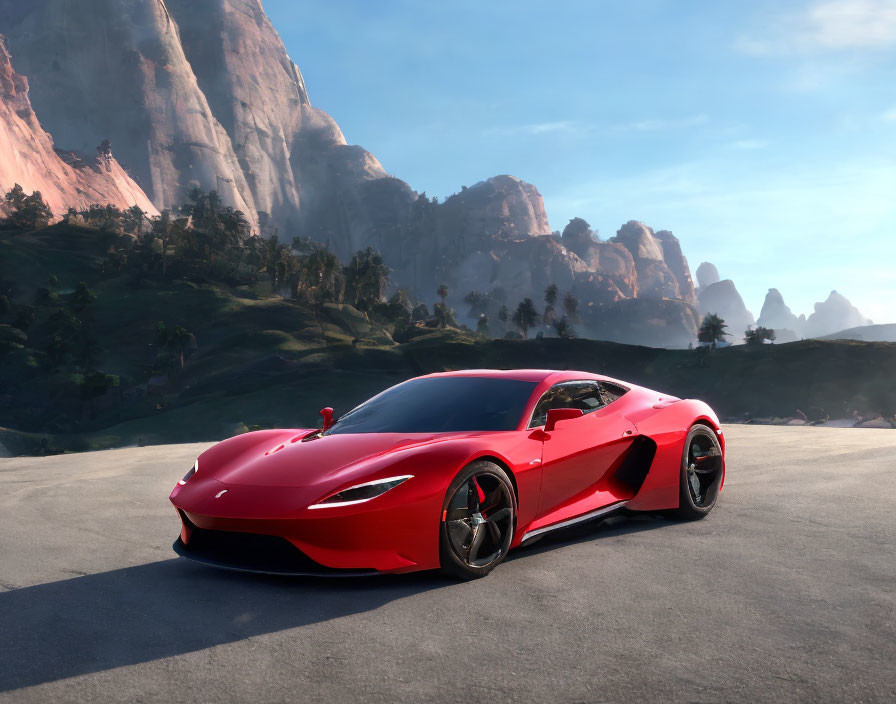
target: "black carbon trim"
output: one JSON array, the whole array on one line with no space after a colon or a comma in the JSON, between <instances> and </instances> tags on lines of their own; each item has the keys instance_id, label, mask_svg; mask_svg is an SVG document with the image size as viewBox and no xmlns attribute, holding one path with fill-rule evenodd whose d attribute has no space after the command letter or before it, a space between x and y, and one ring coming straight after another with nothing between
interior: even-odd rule
<instances>
[{"instance_id":1,"label":"black carbon trim","mask_svg":"<svg viewBox=\"0 0 896 704\"><path fill-rule=\"evenodd\" d=\"M182 557L211 566L236 571L275 575L343 577L368 576L380 573L374 569L343 569L326 567L313 560L287 540L281 537L240 532L201 529L193 527L188 546L179 537L173 544L174 551Z\"/></svg>"}]
</instances>

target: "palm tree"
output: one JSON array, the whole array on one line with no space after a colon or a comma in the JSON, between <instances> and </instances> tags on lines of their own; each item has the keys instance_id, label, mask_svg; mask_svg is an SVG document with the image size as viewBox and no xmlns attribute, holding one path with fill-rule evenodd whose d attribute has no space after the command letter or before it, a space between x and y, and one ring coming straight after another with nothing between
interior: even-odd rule
<instances>
[{"instance_id":1,"label":"palm tree","mask_svg":"<svg viewBox=\"0 0 896 704\"><path fill-rule=\"evenodd\" d=\"M177 362L178 369L183 371L185 363L185 353L195 342L195 338L185 327L177 326L173 329L168 328L163 321L159 321L156 327L156 341L158 349L167 359L167 366L173 366L173 362Z\"/></svg>"},{"instance_id":2,"label":"palm tree","mask_svg":"<svg viewBox=\"0 0 896 704\"><path fill-rule=\"evenodd\" d=\"M378 251L370 247L356 253L346 270L346 280L352 295L352 303L361 310L369 310L375 304L382 300L389 278L389 270Z\"/></svg>"},{"instance_id":3,"label":"palm tree","mask_svg":"<svg viewBox=\"0 0 896 704\"><path fill-rule=\"evenodd\" d=\"M525 339L528 335L528 330L536 324L538 315L532 300L528 297L523 299L518 306L513 316L513 321L522 331Z\"/></svg>"},{"instance_id":4,"label":"palm tree","mask_svg":"<svg viewBox=\"0 0 896 704\"><path fill-rule=\"evenodd\" d=\"M726 331L727 326L722 318L713 313L709 313L704 318L700 326L698 334L698 341L715 346L717 342L724 341L724 337L730 335Z\"/></svg>"},{"instance_id":5,"label":"palm tree","mask_svg":"<svg viewBox=\"0 0 896 704\"><path fill-rule=\"evenodd\" d=\"M134 205L123 212L123 223L125 231L135 235L139 234L141 228L146 215L146 214L138 205Z\"/></svg>"},{"instance_id":6,"label":"palm tree","mask_svg":"<svg viewBox=\"0 0 896 704\"><path fill-rule=\"evenodd\" d=\"M543 315L543 324L546 329L553 325L555 318L555 305L558 294L558 287L554 284L552 284L546 288L544 298L546 305Z\"/></svg>"},{"instance_id":7,"label":"palm tree","mask_svg":"<svg viewBox=\"0 0 896 704\"><path fill-rule=\"evenodd\" d=\"M476 290L472 290L463 300L470 306L466 317L477 319L488 310L490 299L489 293L480 292Z\"/></svg>"},{"instance_id":8,"label":"palm tree","mask_svg":"<svg viewBox=\"0 0 896 704\"><path fill-rule=\"evenodd\" d=\"M499 320L503 323L503 331L506 336L507 330L507 324L510 318L509 311L506 305L502 305L498 312L498 316Z\"/></svg>"},{"instance_id":9,"label":"palm tree","mask_svg":"<svg viewBox=\"0 0 896 704\"><path fill-rule=\"evenodd\" d=\"M578 309L579 301L570 291L564 296L563 304L566 314L571 321L577 320L578 316Z\"/></svg>"},{"instance_id":10,"label":"palm tree","mask_svg":"<svg viewBox=\"0 0 896 704\"><path fill-rule=\"evenodd\" d=\"M554 321L553 326L559 338L573 338L577 335L570 324L567 316L563 316L562 318Z\"/></svg>"}]
</instances>

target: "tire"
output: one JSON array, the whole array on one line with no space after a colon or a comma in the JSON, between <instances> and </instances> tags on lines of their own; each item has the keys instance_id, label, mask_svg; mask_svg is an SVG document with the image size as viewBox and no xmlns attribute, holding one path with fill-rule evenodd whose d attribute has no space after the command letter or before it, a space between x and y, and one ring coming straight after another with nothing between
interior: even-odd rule
<instances>
[{"instance_id":1,"label":"tire","mask_svg":"<svg viewBox=\"0 0 896 704\"><path fill-rule=\"evenodd\" d=\"M716 502L723 475L723 460L721 447L716 434L712 428L702 424L696 424L689 430L684 443L680 472L680 481L679 508L671 513L672 517L681 520L699 520L709 514Z\"/></svg>"},{"instance_id":2,"label":"tire","mask_svg":"<svg viewBox=\"0 0 896 704\"><path fill-rule=\"evenodd\" d=\"M501 467L489 461L476 461L464 468L450 484L444 500L440 525L440 563L442 572L455 578L469 580L484 577L505 559L516 528L516 497L508 475Z\"/></svg>"}]
</instances>

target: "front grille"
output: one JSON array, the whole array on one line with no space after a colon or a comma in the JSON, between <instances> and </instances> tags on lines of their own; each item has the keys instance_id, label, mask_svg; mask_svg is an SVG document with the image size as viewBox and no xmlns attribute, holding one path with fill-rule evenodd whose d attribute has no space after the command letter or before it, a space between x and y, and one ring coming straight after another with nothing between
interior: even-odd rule
<instances>
[{"instance_id":1,"label":"front grille","mask_svg":"<svg viewBox=\"0 0 896 704\"><path fill-rule=\"evenodd\" d=\"M232 531L210 530L193 527L188 546L178 539L175 544L175 550L184 557L216 566L248 571L278 574L300 574L340 576L376 573L375 569L347 569L327 567L316 562L283 537Z\"/></svg>"}]
</instances>

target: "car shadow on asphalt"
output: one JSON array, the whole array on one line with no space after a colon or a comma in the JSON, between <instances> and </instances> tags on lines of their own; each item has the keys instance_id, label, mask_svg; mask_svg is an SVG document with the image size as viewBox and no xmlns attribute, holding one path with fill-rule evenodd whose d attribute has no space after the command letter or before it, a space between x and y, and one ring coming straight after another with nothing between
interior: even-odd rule
<instances>
[{"instance_id":1,"label":"car shadow on asphalt","mask_svg":"<svg viewBox=\"0 0 896 704\"><path fill-rule=\"evenodd\" d=\"M566 528L547 533L541 538L511 552L507 558L507 562L523 559L547 552L560 550L564 547L627 534L632 534L668 526L673 523L660 515L649 513L621 512L616 515L572 525Z\"/></svg>"},{"instance_id":2,"label":"car shadow on asphalt","mask_svg":"<svg viewBox=\"0 0 896 704\"><path fill-rule=\"evenodd\" d=\"M386 603L435 589L458 584L434 572L341 579L280 577L223 571L175 558L116 570L0 592L0 691L6 691L71 677L151 661L376 609ZM600 523L570 527L509 555L515 561L580 542L661 526L663 521L639 518L612 518Z\"/></svg>"}]
</instances>

